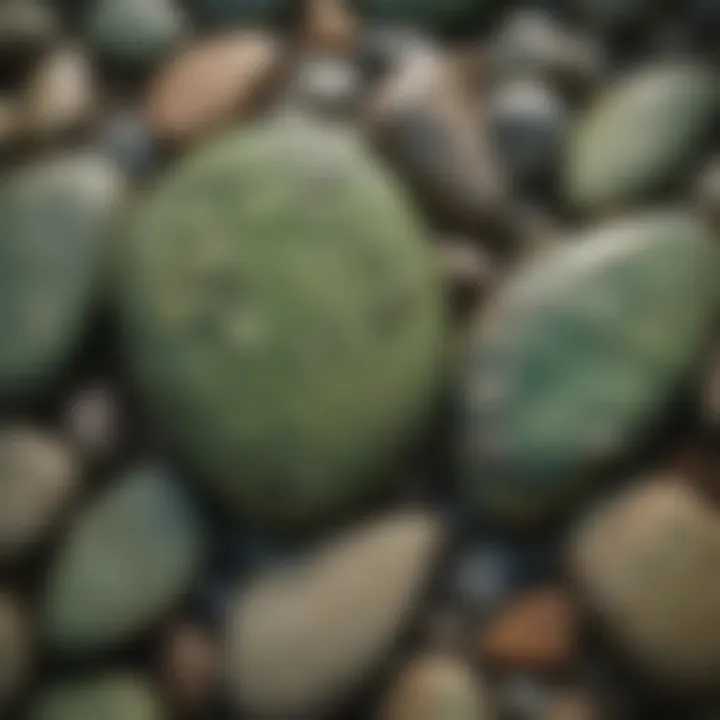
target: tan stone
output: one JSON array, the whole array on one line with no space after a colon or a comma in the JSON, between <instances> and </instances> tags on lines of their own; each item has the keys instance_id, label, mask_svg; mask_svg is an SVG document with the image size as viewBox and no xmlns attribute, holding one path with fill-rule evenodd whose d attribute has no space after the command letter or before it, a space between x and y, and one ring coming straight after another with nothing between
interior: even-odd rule
<instances>
[{"instance_id":1,"label":"tan stone","mask_svg":"<svg viewBox=\"0 0 720 720\"><path fill-rule=\"evenodd\" d=\"M643 674L679 688L714 688L720 680L720 576L717 570L720 559L720 510L690 485L672 476L658 478L629 489L595 512L581 527L572 541L572 568L581 588L609 635Z\"/></svg>"},{"instance_id":2,"label":"tan stone","mask_svg":"<svg viewBox=\"0 0 720 720\"><path fill-rule=\"evenodd\" d=\"M192 143L234 121L246 119L261 109L280 77L283 64L283 51L280 42L273 36L256 31L246 31L206 40L194 45L167 64L151 84L147 109L150 126L159 139L172 144L181 145Z\"/></svg>"},{"instance_id":3,"label":"tan stone","mask_svg":"<svg viewBox=\"0 0 720 720\"><path fill-rule=\"evenodd\" d=\"M384 660L420 602L444 536L443 524L434 515L406 512L378 519L342 534L297 565L276 569L242 590L231 607L226 642L226 689L252 716L313 716L356 690L365 678Z\"/></svg>"},{"instance_id":4,"label":"tan stone","mask_svg":"<svg viewBox=\"0 0 720 720\"><path fill-rule=\"evenodd\" d=\"M378 720L474 720L491 720L495 715L482 679L474 674L471 668L462 661L451 656L429 655L414 660L401 672L381 707Z\"/></svg>"},{"instance_id":5,"label":"tan stone","mask_svg":"<svg viewBox=\"0 0 720 720\"><path fill-rule=\"evenodd\" d=\"M89 123L92 118L95 107L96 97L92 69L87 58L79 48L69 46L58 49L46 56L38 65L29 79L25 93L23 112L28 132L33 136L45 139L70 131Z\"/></svg>"}]
</instances>

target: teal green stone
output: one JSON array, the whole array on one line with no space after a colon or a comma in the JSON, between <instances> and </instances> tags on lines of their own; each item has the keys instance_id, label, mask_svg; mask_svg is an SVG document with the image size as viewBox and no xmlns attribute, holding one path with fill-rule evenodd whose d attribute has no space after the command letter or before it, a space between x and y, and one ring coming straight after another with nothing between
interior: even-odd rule
<instances>
[{"instance_id":1,"label":"teal green stone","mask_svg":"<svg viewBox=\"0 0 720 720\"><path fill-rule=\"evenodd\" d=\"M718 117L720 87L713 72L702 67L686 64L665 64L644 69L622 78L604 94L581 116L567 151L564 184L568 200L576 206L590 212L630 206L647 199L674 180L703 150L712 128Z\"/></svg>"},{"instance_id":2,"label":"teal green stone","mask_svg":"<svg viewBox=\"0 0 720 720\"><path fill-rule=\"evenodd\" d=\"M432 31L448 31L473 29L488 18L494 4L493 0L351 0L360 15L369 21L378 24L393 24L405 26L416 26Z\"/></svg>"},{"instance_id":3,"label":"teal green stone","mask_svg":"<svg viewBox=\"0 0 720 720\"><path fill-rule=\"evenodd\" d=\"M92 312L106 250L109 227L122 191L122 184L113 168L100 159L89 155L67 157L37 163L7 175L0 184L0 400L20 401L45 391L56 379L78 348Z\"/></svg>"},{"instance_id":4,"label":"teal green stone","mask_svg":"<svg viewBox=\"0 0 720 720\"><path fill-rule=\"evenodd\" d=\"M478 326L469 355L461 399L460 464L464 491L472 502L487 515L506 520L540 520L558 512L593 487L604 467L621 458L660 418L663 411L691 370L708 336L718 297L717 282L720 260L716 239L700 221L688 215L668 211L608 224L587 232L573 243L544 255L507 284Z\"/></svg>"},{"instance_id":5,"label":"teal green stone","mask_svg":"<svg viewBox=\"0 0 720 720\"><path fill-rule=\"evenodd\" d=\"M43 632L47 641L56 652L65 655L92 655L134 638L170 609L188 588L195 575L202 557L203 539L200 524L194 508L171 476L161 469L147 468L130 472L118 479L80 515L61 546L50 570L42 611Z\"/></svg>"},{"instance_id":6,"label":"teal green stone","mask_svg":"<svg viewBox=\"0 0 720 720\"><path fill-rule=\"evenodd\" d=\"M30 714L30 720L161 720L165 717L158 698L151 686L143 680L130 674L119 674L53 684L40 689Z\"/></svg>"},{"instance_id":7,"label":"teal green stone","mask_svg":"<svg viewBox=\"0 0 720 720\"><path fill-rule=\"evenodd\" d=\"M184 37L186 30L185 19L175 0L94 0L87 22L87 40L96 53L104 60L132 69L151 68L166 57Z\"/></svg>"},{"instance_id":8,"label":"teal green stone","mask_svg":"<svg viewBox=\"0 0 720 720\"><path fill-rule=\"evenodd\" d=\"M284 24L298 7L296 0L189 0L194 15L202 25L214 27L222 27L228 25L239 27L252 26L271 26Z\"/></svg>"},{"instance_id":9,"label":"teal green stone","mask_svg":"<svg viewBox=\"0 0 720 720\"><path fill-rule=\"evenodd\" d=\"M443 333L442 293L429 243L402 191L369 153L358 137L342 129L290 121L247 128L203 148L178 169L139 212L125 247L120 299L130 363L141 398L165 437L205 485L230 508L254 521L290 528L320 522L386 487L387 473L425 417L439 382Z\"/></svg>"}]
</instances>

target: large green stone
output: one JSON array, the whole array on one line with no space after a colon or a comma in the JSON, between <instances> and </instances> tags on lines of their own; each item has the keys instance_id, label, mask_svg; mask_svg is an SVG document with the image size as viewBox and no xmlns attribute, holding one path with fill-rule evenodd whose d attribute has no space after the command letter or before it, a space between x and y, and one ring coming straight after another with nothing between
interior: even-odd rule
<instances>
[{"instance_id":1,"label":"large green stone","mask_svg":"<svg viewBox=\"0 0 720 720\"><path fill-rule=\"evenodd\" d=\"M625 77L597 100L580 120L568 148L564 180L566 196L573 204L587 211L598 211L631 205L644 200L673 181L702 150L717 117L719 96L717 78L712 72L701 67L686 64L666 65L649 67Z\"/></svg>"},{"instance_id":2,"label":"large green stone","mask_svg":"<svg viewBox=\"0 0 720 720\"><path fill-rule=\"evenodd\" d=\"M198 568L202 552L201 530L194 509L173 479L162 470L147 468L128 473L119 479L80 516L62 545L51 569L42 611L43 630L47 640L56 652L65 655L89 655L131 639L160 617L188 588Z\"/></svg>"},{"instance_id":3,"label":"large green stone","mask_svg":"<svg viewBox=\"0 0 720 720\"><path fill-rule=\"evenodd\" d=\"M718 294L717 281L720 264L715 239L705 226L688 215L662 212L605 225L538 259L505 287L479 326L470 354L462 397L460 458L465 492L480 509L497 518L536 519L556 512L586 489L598 469L624 456L630 444L650 428L692 367L707 336Z\"/></svg>"},{"instance_id":4,"label":"large green stone","mask_svg":"<svg viewBox=\"0 0 720 720\"><path fill-rule=\"evenodd\" d=\"M394 24L406 26L417 26L432 31L442 32L473 29L487 17L493 4L493 0L350 0L362 17L379 24Z\"/></svg>"},{"instance_id":5,"label":"large green stone","mask_svg":"<svg viewBox=\"0 0 720 720\"><path fill-rule=\"evenodd\" d=\"M65 682L51 685L41 689L30 714L30 720L160 720L164 717L159 700L152 688L144 681L132 675L108 675L95 678Z\"/></svg>"},{"instance_id":6,"label":"large green stone","mask_svg":"<svg viewBox=\"0 0 720 720\"><path fill-rule=\"evenodd\" d=\"M77 348L92 310L99 273L104 256L108 226L123 186L113 168L94 156L82 155L49 160L24 168L9 175L0 184L0 401L21 400L44 390L55 380Z\"/></svg>"},{"instance_id":7,"label":"large green stone","mask_svg":"<svg viewBox=\"0 0 720 720\"><path fill-rule=\"evenodd\" d=\"M160 429L197 473L233 509L257 521L290 527L322 520L377 491L388 467L422 420L436 388L442 344L442 301L429 244L401 192L350 132L289 121L248 129L216 142L189 159L140 212L128 242L121 293L128 349L137 384Z\"/></svg>"}]
</instances>

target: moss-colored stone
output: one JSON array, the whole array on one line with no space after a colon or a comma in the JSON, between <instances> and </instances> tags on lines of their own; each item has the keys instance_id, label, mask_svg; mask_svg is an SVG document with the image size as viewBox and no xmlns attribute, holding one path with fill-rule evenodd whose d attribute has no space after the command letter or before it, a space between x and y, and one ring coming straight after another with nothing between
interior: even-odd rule
<instances>
[{"instance_id":1,"label":"moss-colored stone","mask_svg":"<svg viewBox=\"0 0 720 720\"><path fill-rule=\"evenodd\" d=\"M378 489L385 472L423 418L435 389L442 344L442 316L440 286L423 233L402 194L355 138L341 130L283 121L251 128L218 141L189 159L143 208L127 241L121 294L127 346L137 385L154 419L178 452L230 508L255 520L289 527L312 523L349 508Z\"/></svg>"},{"instance_id":2,"label":"moss-colored stone","mask_svg":"<svg viewBox=\"0 0 720 720\"><path fill-rule=\"evenodd\" d=\"M161 617L188 588L199 566L203 545L200 526L195 511L175 481L164 470L149 468L129 472L114 483L81 514L62 545L51 569L42 612L43 632L53 651L63 655L83 655L94 654L131 639Z\"/></svg>"}]
</instances>

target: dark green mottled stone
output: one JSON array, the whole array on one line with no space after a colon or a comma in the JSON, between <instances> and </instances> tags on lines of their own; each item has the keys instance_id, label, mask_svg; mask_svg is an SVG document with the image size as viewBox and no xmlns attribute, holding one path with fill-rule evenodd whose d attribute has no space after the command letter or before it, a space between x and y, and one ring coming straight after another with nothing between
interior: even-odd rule
<instances>
[{"instance_id":1,"label":"dark green mottled stone","mask_svg":"<svg viewBox=\"0 0 720 720\"><path fill-rule=\"evenodd\" d=\"M283 24L289 20L298 6L295 0L188 0L188 4L193 14L202 25L214 27L224 27L228 25L239 27L250 26L270 26Z\"/></svg>"},{"instance_id":2,"label":"dark green mottled stone","mask_svg":"<svg viewBox=\"0 0 720 720\"><path fill-rule=\"evenodd\" d=\"M644 69L623 78L600 97L580 120L568 148L564 182L566 195L573 204L589 212L632 205L645 199L672 182L701 152L717 117L719 92L716 76L708 69L687 64L665 64Z\"/></svg>"},{"instance_id":3,"label":"dark green mottled stone","mask_svg":"<svg viewBox=\"0 0 720 720\"><path fill-rule=\"evenodd\" d=\"M429 246L402 193L350 132L291 121L243 130L202 150L168 179L142 211L126 244L128 254L122 286L127 347L138 386L159 427L204 482L233 509L257 521L292 526L320 521L333 512L345 510L377 491L383 474L423 417L435 389L442 341L442 300Z\"/></svg>"},{"instance_id":4,"label":"dark green mottled stone","mask_svg":"<svg viewBox=\"0 0 720 720\"><path fill-rule=\"evenodd\" d=\"M541 257L505 287L480 324L470 355L462 396L461 461L465 492L482 511L499 518L538 519L562 509L570 500L587 489L597 469L624 456L630 444L653 424L691 369L705 341L718 296L717 280L720 263L716 240L705 226L690 216L668 211L606 225Z\"/></svg>"},{"instance_id":5,"label":"dark green mottled stone","mask_svg":"<svg viewBox=\"0 0 720 720\"><path fill-rule=\"evenodd\" d=\"M92 310L98 276L102 264L108 225L120 194L121 184L112 167L92 156L72 156L43 162L23 169L6 177L0 186L0 400L22 399L43 391L54 381L78 346Z\"/></svg>"},{"instance_id":6,"label":"dark green mottled stone","mask_svg":"<svg viewBox=\"0 0 720 720\"><path fill-rule=\"evenodd\" d=\"M40 690L30 715L30 720L161 720L164 716L158 698L153 690L145 681L132 675L109 675L96 678L64 682L48 686Z\"/></svg>"},{"instance_id":7,"label":"dark green mottled stone","mask_svg":"<svg viewBox=\"0 0 720 720\"><path fill-rule=\"evenodd\" d=\"M361 16L372 22L380 24L384 23L422 27L430 31L442 32L475 29L488 18L494 4L493 0L350 0Z\"/></svg>"},{"instance_id":8,"label":"dark green mottled stone","mask_svg":"<svg viewBox=\"0 0 720 720\"><path fill-rule=\"evenodd\" d=\"M43 607L43 628L46 639L55 650L64 655L82 655L93 654L132 638L161 616L186 591L198 567L202 552L202 535L196 513L180 488L165 471L148 468L131 472L121 477L79 517L64 542L50 571Z\"/></svg>"}]
</instances>

